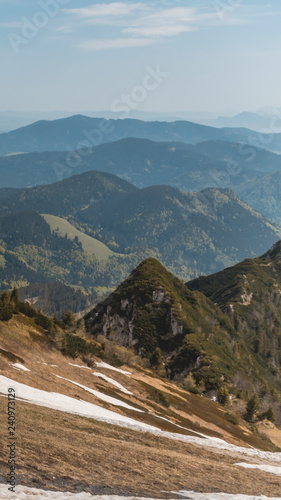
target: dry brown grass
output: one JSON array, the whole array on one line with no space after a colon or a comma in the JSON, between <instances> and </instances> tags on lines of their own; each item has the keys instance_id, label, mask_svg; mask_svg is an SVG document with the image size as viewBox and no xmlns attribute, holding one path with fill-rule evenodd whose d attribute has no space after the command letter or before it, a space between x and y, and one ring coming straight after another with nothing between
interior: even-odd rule
<instances>
[{"instance_id":1,"label":"dry brown grass","mask_svg":"<svg viewBox=\"0 0 281 500\"><path fill-rule=\"evenodd\" d=\"M215 491L274 496L280 494L281 482L277 477L257 470L249 471L233 465L236 461L245 461L229 453L207 449L111 425L17 401L17 474L22 484L73 491L79 488L95 493L109 490L118 493L164 497L163 491L190 489L198 491ZM201 397L189 394L168 381L155 377L149 371L129 368L133 375L128 377L119 373L99 368L88 370L70 366L70 362L83 365L81 360L74 361L51 348L43 331L39 328L32 326L32 321L15 318L0 328L0 348L22 359L31 372L21 372L13 369L9 357L0 353L0 363L1 375L42 390L58 392L74 398L79 398L140 420L171 432L185 432L174 426L174 422L196 431L223 438L230 442L244 446L248 444L264 449L269 449L268 445L247 430L233 425L226 421L223 410L217 405ZM144 410L142 415L103 402L84 390L56 377L56 374L117 398ZM2 451L0 463L4 476L7 471L7 398L0 396L0 447ZM99 378L92 375L93 371L101 371L122 384L135 395L129 397ZM167 409L152 400L150 392L151 386L164 393L172 405ZM170 419L170 424L148 413L148 411Z\"/></svg>"},{"instance_id":2,"label":"dry brown grass","mask_svg":"<svg viewBox=\"0 0 281 500\"><path fill-rule=\"evenodd\" d=\"M264 421L257 424L257 429L258 427L259 432L265 434L277 447L281 448L281 430L276 427L273 423L268 421Z\"/></svg>"},{"instance_id":3,"label":"dry brown grass","mask_svg":"<svg viewBox=\"0 0 281 500\"><path fill-rule=\"evenodd\" d=\"M258 495L276 496L280 494L281 479L259 471L247 471L233 465L235 458L224 454L143 433L125 429L29 404L17 402L18 439L17 448L18 477L22 484L43 486L49 488L56 487L74 491L79 483L92 487L110 487L114 490L146 495L150 498L159 495L163 489L167 491L185 489L208 492L219 491L236 494L240 493ZM5 431L2 419L0 443L5 452L1 460L1 469L5 472L7 457ZM0 398L1 415L5 415L6 405L5 398Z\"/></svg>"}]
</instances>

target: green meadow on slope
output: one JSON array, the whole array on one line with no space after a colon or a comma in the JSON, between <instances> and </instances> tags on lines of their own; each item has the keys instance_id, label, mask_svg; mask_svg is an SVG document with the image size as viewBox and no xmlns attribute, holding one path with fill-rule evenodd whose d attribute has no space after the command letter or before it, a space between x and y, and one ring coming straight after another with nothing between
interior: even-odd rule
<instances>
[{"instance_id":1,"label":"green meadow on slope","mask_svg":"<svg viewBox=\"0 0 281 500\"><path fill-rule=\"evenodd\" d=\"M66 237L72 240L74 240L76 237L81 244L84 251L89 254L94 256L98 259L102 260L114 255L118 255L111 250L103 243L92 237L82 232L77 229L65 219L53 215L45 214L41 214L50 227L51 231L56 232L59 236Z\"/></svg>"},{"instance_id":2,"label":"green meadow on slope","mask_svg":"<svg viewBox=\"0 0 281 500\"><path fill-rule=\"evenodd\" d=\"M1 286L0 291L10 289L14 286L23 287L34 284L59 283L81 288L88 293L103 294L114 287L127 276L131 269L150 253L147 252L133 253L125 256L113 253L105 259L98 259L95 255L87 253L83 250L81 242L77 239L71 239L67 237L62 237L50 229L50 227L44 218L34 211L25 212L12 214L0 217L0 280Z\"/></svg>"}]
</instances>

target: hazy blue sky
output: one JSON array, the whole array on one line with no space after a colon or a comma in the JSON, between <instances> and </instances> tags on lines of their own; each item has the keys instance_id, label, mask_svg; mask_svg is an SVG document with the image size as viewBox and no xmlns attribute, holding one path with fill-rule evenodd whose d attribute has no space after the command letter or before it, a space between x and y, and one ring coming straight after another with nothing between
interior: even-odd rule
<instances>
[{"instance_id":1,"label":"hazy blue sky","mask_svg":"<svg viewBox=\"0 0 281 500\"><path fill-rule=\"evenodd\" d=\"M167 111L213 111L224 112L228 109L238 112L246 109L252 110L266 106L281 106L281 9L280 0L266 2L235 0L154 0L135 2L126 0L122 2L75 0L0 0L1 68L0 86L2 99L0 109L35 110L99 110L119 108L125 104L140 110Z\"/></svg>"}]
</instances>

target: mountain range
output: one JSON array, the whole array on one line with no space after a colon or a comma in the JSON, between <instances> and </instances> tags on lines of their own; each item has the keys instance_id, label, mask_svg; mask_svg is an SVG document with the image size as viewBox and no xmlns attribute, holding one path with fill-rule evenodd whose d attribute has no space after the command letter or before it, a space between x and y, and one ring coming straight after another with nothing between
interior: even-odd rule
<instances>
[{"instance_id":1,"label":"mountain range","mask_svg":"<svg viewBox=\"0 0 281 500\"><path fill-rule=\"evenodd\" d=\"M131 138L148 139L159 142L182 142L188 144L193 144L210 140L220 140L247 144L277 152L281 152L281 134L268 133L265 137L259 133L245 128L218 128L201 125L186 121L166 122L147 122L132 119L116 120L108 120L78 115L52 121L43 120L10 132L0 134L0 155L4 156L17 153L53 151L67 151L82 149L130 137Z\"/></svg>"},{"instance_id":2,"label":"mountain range","mask_svg":"<svg viewBox=\"0 0 281 500\"><path fill-rule=\"evenodd\" d=\"M187 191L200 191L208 187L219 187L233 189L243 201L270 219L280 222L281 161L280 156L268 151L235 143L220 141L209 141L192 145L186 145L182 143L159 143L144 139L133 139L129 138L85 150L75 152L71 158L61 152L33 153L0 158L0 168L2 173L0 183L0 200L12 193L12 189L54 183L59 180L81 173L96 170L114 174L140 188L164 183Z\"/></svg>"},{"instance_id":3,"label":"mountain range","mask_svg":"<svg viewBox=\"0 0 281 500\"><path fill-rule=\"evenodd\" d=\"M279 112L278 109L275 113L265 114L264 113L244 112L240 113L234 116L226 117L228 116L220 116L215 120L209 124L216 127L244 127L261 133L264 131L270 132L269 131L276 128L276 123L280 121Z\"/></svg>"},{"instance_id":4,"label":"mountain range","mask_svg":"<svg viewBox=\"0 0 281 500\"><path fill-rule=\"evenodd\" d=\"M17 284L21 286L55 280L70 285L81 286L88 290L97 292L99 287L109 288L118 284L134 266L147 256L155 256L179 276L185 279L217 271L248 257L254 257L262 253L281 237L281 228L244 204L231 190L210 188L197 193L185 192L169 186L155 186L139 189L114 175L92 171L49 185L25 189L0 200L0 229L2 264L1 269L2 287Z\"/></svg>"}]
</instances>

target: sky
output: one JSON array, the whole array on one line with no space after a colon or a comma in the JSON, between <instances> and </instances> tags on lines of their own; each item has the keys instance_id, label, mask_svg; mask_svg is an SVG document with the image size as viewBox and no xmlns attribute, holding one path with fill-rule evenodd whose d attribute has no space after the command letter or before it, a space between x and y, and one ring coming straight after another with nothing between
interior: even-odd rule
<instances>
[{"instance_id":1,"label":"sky","mask_svg":"<svg viewBox=\"0 0 281 500\"><path fill-rule=\"evenodd\" d=\"M41 111L65 110L73 112L85 110L113 110L125 114L127 110L167 112L184 111L234 114L246 110L252 111L267 107L281 107L281 34L280 30L281 6L278 0L264 2L253 0L171 0L125 1L53 0L0 0L1 73L0 84L1 93L0 110Z\"/></svg>"}]
</instances>

